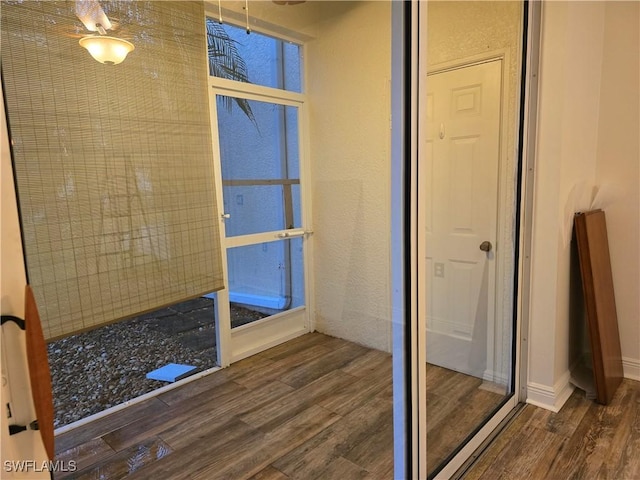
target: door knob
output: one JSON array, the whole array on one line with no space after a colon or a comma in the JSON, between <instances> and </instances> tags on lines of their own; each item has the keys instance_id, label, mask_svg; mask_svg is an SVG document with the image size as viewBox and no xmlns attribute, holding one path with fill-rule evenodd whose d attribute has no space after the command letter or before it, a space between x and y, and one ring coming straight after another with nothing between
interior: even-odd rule
<instances>
[{"instance_id":1,"label":"door knob","mask_svg":"<svg viewBox=\"0 0 640 480\"><path fill-rule=\"evenodd\" d=\"M488 252L492 250L492 246L491 242L487 241L484 241L480 244L479 249L485 252Z\"/></svg>"}]
</instances>

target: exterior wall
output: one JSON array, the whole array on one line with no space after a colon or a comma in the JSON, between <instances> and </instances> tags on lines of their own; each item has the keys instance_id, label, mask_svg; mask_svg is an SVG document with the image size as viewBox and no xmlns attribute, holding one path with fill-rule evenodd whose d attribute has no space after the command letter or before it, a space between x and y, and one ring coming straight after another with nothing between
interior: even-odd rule
<instances>
[{"instance_id":1,"label":"exterior wall","mask_svg":"<svg viewBox=\"0 0 640 480\"><path fill-rule=\"evenodd\" d=\"M321 332L340 337L374 348L390 351L391 340L390 195L390 132L391 10L389 2L359 2L349 9L337 3L343 14L318 23L316 38L307 44L307 90L309 94L313 208L316 329Z\"/></svg>"}]
</instances>

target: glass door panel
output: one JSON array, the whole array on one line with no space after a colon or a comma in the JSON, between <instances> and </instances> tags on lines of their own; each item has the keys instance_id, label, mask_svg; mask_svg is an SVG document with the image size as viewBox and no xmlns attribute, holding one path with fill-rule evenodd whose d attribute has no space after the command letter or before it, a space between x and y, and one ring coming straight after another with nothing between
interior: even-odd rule
<instances>
[{"instance_id":1,"label":"glass door panel","mask_svg":"<svg viewBox=\"0 0 640 480\"><path fill-rule=\"evenodd\" d=\"M244 99L251 116L247 115L243 109L233 107L228 110L224 105L234 105L239 99L218 95L218 104L224 108L218 108L218 123L226 232L227 237L290 229L301 228L298 128L298 111L297 107Z\"/></svg>"},{"instance_id":2,"label":"glass door panel","mask_svg":"<svg viewBox=\"0 0 640 480\"><path fill-rule=\"evenodd\" d=\"M219 55L212 55L210 59L210 75L222 78L226 78L258 85L295 92L302 93L302 64L301 45L290 41L282 40L254 30L248 38L246 28L219 22L218 18L207 17L206 21L208 46L211 51L227 51L231 56ZM241 67L245 62L249 67L250 74Z\"/></svg>"},{"instance_id":3,"label":"glass door panel","mask_svg":"<svg viewBox=\"0 0 640 480\"><path fill-rule=\"evenodd\" d=\"M514 306L516 300L517 250L520 234L513 219L519 217L517 194L519 190L517 146L522 40L523 4L518 2L482 2L472 5L430 1L427 6L427 80L421 98L423 161L420 171L421 232L424 244L421 261L424 305L422 315L426 332L426 465L429 478L447 478L464 456L460 453L480 437L476 435L508 403L515 405ZM460 32L459 48L451 50L442 48L451 41L451 31ZM497 17L501 19L504 28L487 27ZM477 45L461 42L470 35L477 41ZM467 8L474 12L468 16L460 14ZM488 44L491 52L479 54Z\"/></svg>"},{"instance_id":4,"label":"glass door panel","mask_svg":"<svg viewBox=\"0 0 640 480\"><path fill-rule=\"evenodd\" d=\"M300 175L299 105L249 99L216 94L216 102L220 165L223 199L228 290L227 302L229 307L232 362L260 350L262 345L269 346L303 332L307 328L305 302L305 247L306 233L303 227L303 192Z\"/></svg>"},{"instance_id":5,"label":"glass door panel","mask_svg":"<svg viewBox=\"0 0 640 480\"><path fill-rule=\"evenodd\" d=\"M229 288L229 298L231 305L231 327L236 328L266 317L304 306L305 300L302 237L275 241L227 249Z\"/></svg>"}]
</instances>

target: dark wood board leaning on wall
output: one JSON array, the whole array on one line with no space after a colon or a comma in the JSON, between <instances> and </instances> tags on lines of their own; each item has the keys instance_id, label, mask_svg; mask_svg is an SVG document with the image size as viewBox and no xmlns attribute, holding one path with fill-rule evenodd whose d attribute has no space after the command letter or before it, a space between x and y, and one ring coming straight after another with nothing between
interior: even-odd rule
<instances>
[{"instance_id":1,"label":"dark wood board leaning on wall","mask_svg":"<svg viewBox=\"0 0 640 480\"><path fill-rule=\"evenodd\" d=\"M588 328L592 352L593 366L597 402L605 405L610 402L623 378L622 360L612 273L611 268L605 214L601 209L588 212L576 214L574 223L579 255L582 283L586 306Z\"/></svg>"}]
</instances>

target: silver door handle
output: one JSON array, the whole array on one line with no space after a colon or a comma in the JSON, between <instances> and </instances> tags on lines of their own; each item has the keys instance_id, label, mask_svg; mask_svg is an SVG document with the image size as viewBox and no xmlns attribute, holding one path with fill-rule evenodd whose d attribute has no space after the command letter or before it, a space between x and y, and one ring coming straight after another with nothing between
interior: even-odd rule
<instances>
[{"instance_id":1,"label":"silver door handle","mask_svg":"<svg viewBox=\"0 0 640 480\"><path fill-rule=\"evenodd\" d=\"M297 231L286 232L278 233L277 236L279 238L291 238L300 237L305 235L305 231L301 230L297 230Z\"/></svg>"},{"instance_id":2,"label":"silver door handle","mask_svg":"<svg viewBox=\"0 0 640 480\"><path fill-rule=\"evenodd\" d=\"M290 231L278 233L276 236L278 238L291 238L300 237L313 233L312 231L308 230L309 231L300 230L296 230L294 231Z\"/></svg>"},{"instance_id":3,"label":"silver door handle","mask_svg":"<svg viewBox=\"0 0 640 480\"><path fill-rule=\"evenodd\" d=\"M487 241L484 241L480 244L479 249L485 252L489 252L492 250L492 246L491 242Z\"/></svg>"}]
</instances>

